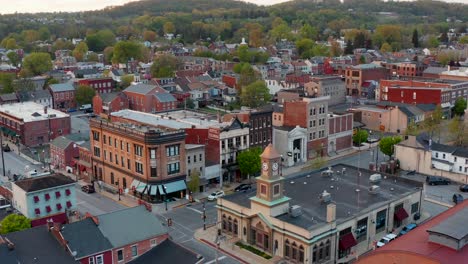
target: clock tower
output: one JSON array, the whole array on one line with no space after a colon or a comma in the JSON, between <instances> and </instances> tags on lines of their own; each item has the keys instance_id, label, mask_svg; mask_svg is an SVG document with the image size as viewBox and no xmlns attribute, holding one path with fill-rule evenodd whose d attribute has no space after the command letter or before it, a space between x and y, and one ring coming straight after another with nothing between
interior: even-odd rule
<instances>
[{"instance_id":1,"label":"clock tower","mask_svg":"<svg viewBox=\"0 0 468 264\"><path fill-rule=\"evenodd\" d=\"M261 158L261 176L256 178L257 184L257 191L256 196L251 199L264 204L271 205L276 205L274 204L285 202L290 198L284 197L283 192L284 187L283 184L283 177L281 177L281 157L272 144L269 144L260 156Z\"/></svg>"}]
</instances>

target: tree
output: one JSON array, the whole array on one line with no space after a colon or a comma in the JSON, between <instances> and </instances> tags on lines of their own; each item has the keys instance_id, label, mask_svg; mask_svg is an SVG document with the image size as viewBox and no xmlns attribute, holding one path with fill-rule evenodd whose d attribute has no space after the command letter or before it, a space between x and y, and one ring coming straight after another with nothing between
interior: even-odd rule
<instances>
[{"instance_id":1,"label":"tree","mask_svg":"<svg viewBox=\"0 0 468 264\"><path fill-rule=\"evenodd\" d=\"M330 52L330 56L335 57L342 55L343 51L341 48L340 44L336 41L332 41L331 43Z\"/></svg>"},{"instance_id":2,"label":"tree","mask_svg":"<svg viewBox=\"0 0 468 264\"><path fill-rule=\"evenodd\" d=\"M465 111L467 107L467 101L462 97L458 97L455 102L454 106L453 111L455 115L460 116L464 115Z\"/></svg>"},{"instance_id":3,"label":"tree","mask_svg":"<svg viewBox=\"0 0 468 264\"><path fill-rule=\"evenodd\" d=\"M347 41L347 42L344 52L346 55L353 54L354 52L354 47L352 42L349 38Z\"/></svg>"},{"instance_id":4,"label":"tree","mask_svg":"<svg viewBox=\"0 0 468 264\"><path fill-rule=\"evenodd\" d=\"M31 227L31 221L27 218L24 216L17 214L11 214L6 217L0 222L0 234L5 234L9 233L23 230L27 229Z\"/></svg>"},{"instance_id":5,"label":"tree","mask_svg":"<svg viewBox=\"0 0 468 264\"><path fill-rule=\"evenodd\" d=\"M322 168L326 166L327 164L327 160L321 156L319 152L318 151L316 157L311 160L308 165L307 165L302 169L305 170L317 170Z\"/></svg>"},{"instance_id":6,"label":"tree","mask_svg":"<svg viewBox=\"0 0 468 264\"><path fill-rule=\"evenodd\" d=\"M84 57L88 51L88 47L86 43L87 42L80 42L79 45L78 43L72 53L74 57L75 57L77 61L83 61Z\"/></svg>"},{"instance_id":7,"label":"tree","mask_svg":"<svg viewBox=\"0 0 468 264\"><path fill-rule=\"evenodd\" d=\"M367 141L368 137L368 133L367 130L358 130L354 136L353 134L353 140L354 144L359 146L363 143Z\"/></svg>"},{"instance_id":8,"label":"tree","mask_svg":"<svg viewBox=\"0 0 468 264\"><path fill-rule=\"evenodd\" d=\"M153 42L155 41L157 37L157 33L153 31L149 30L145 30L143 33L143 39L146 41Z\"/></svg>"},{"instance_id":9,"label":"tree","mask_svg":"<svg viewBox=\"0 0 468 264\"><path fill-rule=\"evenodd\" d=\"M468 44L468 35L467 35L460 37L459 42L461 44Z\"/></svg>"},{"instance_id":10,"label":"tree","mask_svg":"<svg viewBox=\"0 0 468 264\"><path fill-rule=\"evenodd\" d=\"M301 58L309 58L314 56L313 51L314 46L315 48L315 43L313 40L304 38L296 42L296 46L297 50L298 53Z\"/></svg>"},{"instance_id":11,"label":"tree","mask_svg":"<svg viewBox=\"0 0 468 264\"><path fill-rule=\"evenodd\" d=\"M429 48L437 48L440 44L440 43L437 37L432 35L433 36L430 36L427 40L426 46Z\"/></svg>"},{"instance_id":12,"label":"tree","mask_svg":"<svg viewBox=\"0 0 468 264\"><path fill-rule=\"evenodd\" d=\"M273 28L270 32L270 34L273 39L273 40L278 41L285 39L288 40L292 40L292 31L290 27L285 23L282 23L277 26L273 27Z\"/></svg>"},{"instance_id":13,"label":"tree","mask_svg":"<svg viewBox=\"0 0 468 264\"><path fill-rule=\"evenodd\" d=\"M125 89L125 88L129 87L134 80L134 75L132 74L128 74L121 77L120 89L121 87L121 89Z\"/></svg>"},{"instance_id":14,"label":"tree","mask_svg":"<svg viewBox=\"0 0 468 264\"><path fill-rule=\"evenodd\" d=\"M104 61L107 63L111 62L113 55L114 48L112 47L106 47L103 52L104 56Z\"/></svg>"},{"instance_id":15,"label":"tree","mask_svg":"<svg viewBox=\"0 0 468 264\"><path fill-rule=\"evenodd\" d=\"M140 44L135 42L129 41L119 41L115 46L113 50L112 63L127 63L131 60L138 60L142 59L143 55L143 46Z\"/></svg>"},{"instance_id":16,"label":"tree","mask_svg":"<svg viewBox=\"0 0 468 264\"><path fill-rule=\"evenodd\" d=\"M96 51L94 52L103 51L106 47L111 46L116 42L115 38L116 38L114 33L110 30L105 29L107 30L101 30L93 34L91 34L87 35L86 40L89 50Z\"/></svg>"},{"instance_id":17,"label":"tree","mask_svg":"<svg viewBox=\"0 0 468 264\"><path fill-rule=\"evenodd\" d=\"M402 40L401 27L397 25L378 25L376 29L373 37L373 41L375 45L380 46L385 42L390 43L390 44L395 42L401 44Z\"/></svg>"},{"instance_id":18,"label":"tree","mask_svg":"<svg viewBox=\"0 0 468 264\"><path fill-rule=\"evenodd\" d=\"M383 43L380 50L382 51L380 52L391 52L392 50L392 46L386 42L384 43Z\"/></svg>"},{"instance_id":19,"label":"tree","mask_svg":"<svg viewBox=\"0 0 468 264\"><path fill-rule=\"evenodd\" d=\"M89 53L86 60L89 62L99 62L99 57L97 53L93 52Z\"/></svg>"},{"instance_id":20,"label":"tree","mask_svg":"<svg viewBox=\"0 0 468 264\"><path fill-rule=\"evenodd\" d=\"M300 30L300 36L303 38L311 39L312 40L316 40L317 38L318 33L317 29L311 26L311 25L307 23L305 24L304 24Z\"/></svg>"},{"instance_id":21,"label":"tree","mask_svg":"<svg viewBox=\"0 0 468 264\"><path fill-rule=\"evenodd\" d=\"M444 32L440 35L439 39L441 43L448 43L449 40L447 32Z\"/></svg>"},{"instance_id":22,"label":"tree","mask_svg":"<svg viewBox=\"0 0 468 264\"><path fill-rule=\"evenodd\" d=\"M448 126L449 132L456 145L459 146L463 145L466 135L468 131L466 131L465 124L461 118L460 116L455 116L450 122Z\"/></svg>"},{"instance_id":23,"label":"tree","mask_svg":"<svg viewBox=\"0 0 468 264\"><path fill-rule=\"evenodd\" d=\"M361 55L359 59L359 64L363 64L367 63L366 58L364 55Z\"/></svg>"},{"instance_id":24,"label":"tree","mask_svg":"<svg viewBox=\"0 0 468 264\"><path fill-rule=\"evenodd\" d=\"M382 138L379 143L379 148L382 153L390 157L390 159L394 152L394 145L399 143L402 140L400 136L388 136Z\"/></svg>"},{"instance_id":25,"label":"tree","mask_svg":"<svg viewBox=\"0 0 468 264\"><path fill-rule=\"evenodd\" d=\"M8 53L7 52L7 56L10 61L12 65L17 66L20 61L20 57L19 56L16 52L12 51Z\"/></svg>"},{"instance_id":26,"label":"tree","mask_svg":"<svg viewBox=\"0 0 468 264\"><path fill-rule=\"evenodd\" d=\"M47 81L47 85L58 84L59 84L59 81L56 79L51 77L51 79L50 77Z\"/></svg>"},{"instance_id":27,"label":"tree","mask_svg":"<svg viewBox=\"0 0 468 264\"><path fill-rule=\"evenodd\" d=\"M417 29L414 29L412 37L412 42L414 47L417 48L419 47L419 38Z\"/></svg>"},{"instance_id":28,"label":"tree","mask_svg":"<svg viewBox=\"0 0 468 264\"><path fill-rule=\"evenodd\" d=\"M255 71L252 66L248 63L243 63L241 68L240 70L239 85L241 88L246 86L249 85L257 80L257 75Z\"/></svg>"},{"instance_id":29,"label":"tree","mask_svg":"<svg viewBox=\"0 0 468 264\"><path fill-rule=\"evenodd\" d=\"M46 53L39 52L35 53L32 53L25 57L23 63L23 69L25 70L27 75L34 75L32 76L40 75L51 70L52 68L52 61L50 55L51 54Z\"/></svg>"},{"instance_id":30,"label":"tree","mask_svg":"<svg viewBox=\"0 0 468 264\"><path fill-rule=\"evenodd\" d=\"M195 193L199 191L200 181L200 173L197 169L193 169L195 170L192 170L190 175L190 179L187 185L188 185L188 189L189 189L191 193Z\"/></svg>"},{"instance_id":31,"label":"tree","mask_svg":"<svg viewBox=\"0 0 468 264\"><path fill-rule=\"evenodd\" d=\"M96 93L96 92L91 86L85 85L79 85L76 90L75 96L76 100L79 104L79 105L90 104L91 104L92 100Z\"/></svg>"},{"instance_id":32,"label":"tree","mask_svg":"<svg viewBox=\"0 0 468 264\"><path fill-rule=\"evenodd\" d=\"M8 39L7 39L4 45L5 49L14 49L18 48L18 46L16 40L14 38L10 38Z\"/></svg>"},{"instance_id":33,"label":"tree","mask_svg":"<svg viewBox=\"0 0 468 264\"><path fill-rule=\"evenodd\" d=\"M15 77L13 73L0 73L0 85L2 88L0 92L2 94L10 93L14 92L13 79L14 81Z\"/></svg>"},{"instance_id":34,"label":"tree","mask_svg":"<svg viewBox=\"0 0 468 264\"><path fill-rule=\"evenodd\" d=\"M171 34L175 33L176 30L175 27L174 23L170 22L166 22L165 24L164 22L163 28L164 34Z\"/></svg>"},{"instance_id":35,"label":"tree","mask_svg":"<svg viewBox=\"0 0 468 264\"><path fill-rule=\"evenodd\" d=\"M163 54L155 57L152 65L150 69L152 77L158 78L173 77L174 73L177 69L179 65L179 61L175 56L167 54Z\"/></svg>"},{"instance_id":36,"label":"tree","mask_svg":"<svg viewBox=\"0 0 468 264\"><path fill-rule=\"evenodd\" d=\"M253 175L261 171L261 160L260 156L262 152L262 149L258 147L255 148L251 148L243 151L238 154L237 159L237 160L239 167L240 172L244 175L247 175L248 179L250 179L250 175Z\"/></svg>"},{"instance_id":37,"label":"tree","mask_svg":"<svg viewBox=\"0 0 468 264\"><path fill-rule=\"evenodd\" d=\"M405 135L410 135L417 136L420 132L420 131L414 119L411 119L405 131Z\"/></svg>"},{"instance_id":38,"label":"tree","mask_svg":"<svg viewBox=\"0 0 468 264\"><path fill-rule=\"evenodd\" d=\"M242 88L241 96L241 100L242 104L253 108L258 107L264 105L270 101L271 97L269 90L263 80L258 80L251 84Z\"/></svg>"}]
</instances>

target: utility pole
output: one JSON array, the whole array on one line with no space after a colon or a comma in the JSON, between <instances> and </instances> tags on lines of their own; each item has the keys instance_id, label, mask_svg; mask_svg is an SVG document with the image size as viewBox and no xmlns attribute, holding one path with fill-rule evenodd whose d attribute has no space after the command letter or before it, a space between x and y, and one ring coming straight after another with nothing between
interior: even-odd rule
<instances>
[{"instance_id":1,"label":"utility pole","mask_svg":"<svg viewBox=\"0 0 468 264\"><path fill-rule=\"evenodd\" d=\"M202 215L203 219L203 230L206 230L206 214L205 201L203 201L203 217Z\"/></svg>"},{"instance_id":2,"label":"utility pole","mask_svg":"<svg viewBox=\"0 0 468 264\"><path fill-rule=\"evenodd\" d=\"M3 146L3 132L4 131L0 132L0 141L2 156L1 154L2 164L2 168L3 176L6 176L5 171L4 153Z\"/></svg>"}]
</instances>

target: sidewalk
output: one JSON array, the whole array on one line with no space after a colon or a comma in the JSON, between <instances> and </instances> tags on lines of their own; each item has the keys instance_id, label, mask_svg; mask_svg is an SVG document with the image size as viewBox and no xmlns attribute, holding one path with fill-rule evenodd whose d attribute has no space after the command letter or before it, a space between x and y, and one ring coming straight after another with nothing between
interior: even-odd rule
<instances>
[{"instance_id":1,"label":"sidewalk","mask_svg":"<svg viewBox=\"0 0 468 264\"><path fill-rule=\"evenodd\" d=\"M249 264L250 263L263 264L267 264L276 263L282 259L277 256L272 258L268 260L249 251L238 247L234 244L240 239L236 238L227 237L221 240L219 244L219 249L220 253L224 253L237 260L243 263ZM211 227L207 228L207 230L199 229L195 231L194 238L206 244L215 249L216 249L216 243L217 229L216 225Z\"/></svg>"}]
</instances>

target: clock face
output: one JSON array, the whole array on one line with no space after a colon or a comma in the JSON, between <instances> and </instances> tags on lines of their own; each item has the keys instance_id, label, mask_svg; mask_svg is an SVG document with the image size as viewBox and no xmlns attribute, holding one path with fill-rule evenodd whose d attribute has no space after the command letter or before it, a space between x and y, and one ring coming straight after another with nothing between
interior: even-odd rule
<instances>
[{"instance_id":1,"label":"clock face","mask_svg":"<svg viewBox=\"0 0 468 264\"><path fill-rule=\"evenodd\" d=\"M268 170L268 163L264 162L262 165L262 169L265 171Z\"/></svg>"},{"instance_id":2,"label":"clock face","mask_svg":"<svg viewBox=\"0 0 468 264\"><path fill-rule=\"evenodd\" d=\"M274 164L273 162L272 169L275 171L277 171L279 166L277 162L275 162Z\"/></svg>"}]
</instances>

